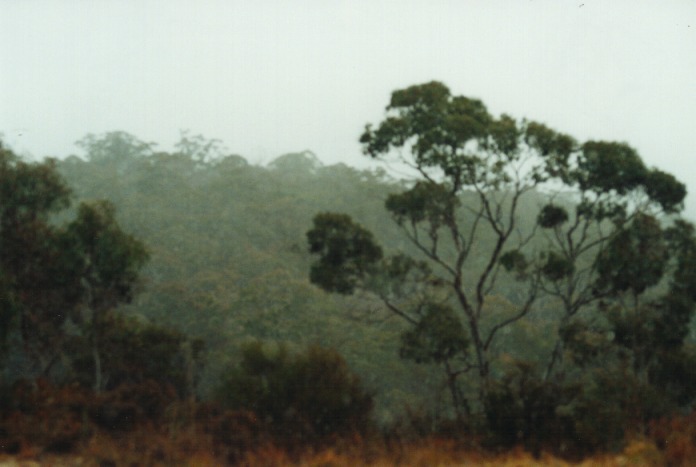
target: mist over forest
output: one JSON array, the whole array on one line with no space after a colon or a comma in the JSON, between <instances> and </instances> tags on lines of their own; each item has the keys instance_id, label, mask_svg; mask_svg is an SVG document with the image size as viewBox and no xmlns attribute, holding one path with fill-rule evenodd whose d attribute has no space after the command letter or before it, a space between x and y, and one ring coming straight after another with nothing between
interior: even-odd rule
<instances>
[{"instance_id":1,"label":"mist over forest","mask_svg":"<svg viewBox=\"0 0 696 467\"><path fill-rule=\"evenodd\" d=\"M343 164L324 165L310 149L279 155L264 165L249 163L243 155L229 154L220 141L183 130L172 152L123 131L87 135L76 143L78 154L37 162L26 161L3 145L0 160L0 275L2 347L0 451L15 455L39 444L48 454L101 449L142 428L165 427L171 439L188 436L180 426L191 426L208 436L211 466L219 459L234 465L249 451L274 443L291 453L297 446L341 446L339 439L383 440L387 448L439 437L499 454L520 446L537 460L544 452L575 461L599 453L620 452L640 435L660 459L694 460L695 447L670 452L677 436L694 436L693 431L665 428L691 425L696 394L696 237L692 223L680 216L687 187L674 175L646 165L629 144L609 141L579 141L538 122L491 115L481 101L453 94L438 81L394 91L383 121L366 126L360 138L366 158L389 162L384 168L359 169ZM179 447L162 464L189 458L196 450ZM389 170L395 164L410 165L408 180ZM46 415L56 425L35 428Z\"/></svg>"}]
</instances>

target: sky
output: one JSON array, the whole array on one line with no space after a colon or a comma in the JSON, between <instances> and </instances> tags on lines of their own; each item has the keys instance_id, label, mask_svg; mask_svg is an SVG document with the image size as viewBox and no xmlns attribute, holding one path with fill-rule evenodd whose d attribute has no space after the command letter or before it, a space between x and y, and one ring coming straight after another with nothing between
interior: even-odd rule
<instances>
[{"instance_id":1,"label":"sky","mask_svg":"<svg viewBox=\"0 0 696 467\"><path fill-rule=\"evenodd\" d=\"M88 133L125 131L170 151L182 130L221 140L230 153L242 155L253 163L264 164L287 152L311 150L326 164L367 165L357 140L367 122L379 123L392 91L433 80L444 82L454 94L481 99L492 113L540 121L581 141L592 139L626 142L637 149L647 164L675 174L692 192L687 201L687 215L696 216L696 0L451 0L361 0L225 1L197 0L0 0L0 130L5 141L17 152L36 159L81 154L74 143Z\"/></svg>"}]
</instances>

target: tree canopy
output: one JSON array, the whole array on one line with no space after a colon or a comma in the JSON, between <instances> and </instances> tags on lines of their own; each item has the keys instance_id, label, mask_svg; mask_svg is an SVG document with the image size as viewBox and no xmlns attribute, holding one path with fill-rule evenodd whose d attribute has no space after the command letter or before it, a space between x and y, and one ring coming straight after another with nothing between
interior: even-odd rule
<instances>
[{"instance_id":1,"label":"tree canopy","mask_svg":"<svg viewBox=\"0 0 696 467\"><path fill-rule=\"evenodd\" d=\"M409 264L425 264L418 286L389 295L374 286L395 261L368 231L344 214L319 213L307 235L311 251L315 256L309 279L324 290L342 293L362 292L381 300L385 310L403 319L408 326L402 335L402 356L419 362L434 361L440 363L448 379L454 404L468 407L470 400L491 411L489 392L506 372L500 345L505 335L533 320L540 309L556 308L552 315L558 331L547 356L530 363L540 379L558 382L573 366L562 358L572 352L570 327L603 336L595 345L609 345L634 363L635 375L640 378L660 352L652 345L666 323L675 323L668 333L681 347L695 303L676 285L688 280L686 269L695 240L691 224L678 218L687 190L673 175L646 166L636 151L625 143L606 141L577 142L574 138L534 121L491 115L480 99L453 95L445 85L435 81L393 91L383 120L376 125L368 124L360 137L365 155L374 159L404 163L413 169L416 176L404 190L386 197L384 208L416 251ZM477 378L476 390L461 398L459 377L473 371ZM514 297L510 311L496 311L494 304L502 297ZM413 299L417 287L428 289L427 298ZM501 279L507 273L513 274L517 284ZM532 216L526 207L532 202L538 206ZM672 248L678 235L681 252Z\"/></svg>"}]
</instances>

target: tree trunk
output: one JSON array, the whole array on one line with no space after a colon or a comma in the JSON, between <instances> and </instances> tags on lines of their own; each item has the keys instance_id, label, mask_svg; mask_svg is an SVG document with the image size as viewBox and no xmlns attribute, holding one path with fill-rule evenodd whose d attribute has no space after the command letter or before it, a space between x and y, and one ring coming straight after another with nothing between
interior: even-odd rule
<instances>
[{"instance_id":1,"label":"tree trunk","mask_svg":"<svg viewBox=\"0 0 696 467\"><path fill-rule=\"evenodd\" d=\"M94 333L92 341L93 347L92 352L93 354L95 375L94 378L94 389L96 393L100 393L102 389L102 372L101 361L96 334L96 329L93 330Z\"/></svg>"}]
</instances>

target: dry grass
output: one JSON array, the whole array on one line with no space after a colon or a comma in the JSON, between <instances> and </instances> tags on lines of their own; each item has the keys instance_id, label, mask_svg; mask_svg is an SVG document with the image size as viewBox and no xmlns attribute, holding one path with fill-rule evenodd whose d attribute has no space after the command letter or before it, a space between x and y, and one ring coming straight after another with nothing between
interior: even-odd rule
<instances>
[{"instance_id":1,"label":"dry grass","mask_svg":"<svg viewBox=\"0 0 696 467\"><path fill-rule=\"evenodd\" d=\"M241 411L225 411L214 407L181 402L170 405L156 420L142 419L124 429L110 429L91 421L82 393L71 388L55 391L47 387L27 398L26 409L7 415L0 430L6 438L0 440L0 453L0 466L153 466L183 466L200 467L230 465L254 467L312 466L321 467L363 466L384 467L391 466L426 467L449 466L594 466L696 466L696 412L689 415L654 422L649 428L650 438L635 438L619 453L597 455L578 463L572 463L544 453L537 459L520 448L496 455L477 447L479 443L433 438L398 442L379 439L364 439L359 436L335 439L313 448L274 441L268 430L253 414Z\"/></svg>"},{"instance_id":2,"label":"dry grass","mask_svg":"<svg viewBox=\"0 0 696 467\"><path fill-rule=\"evenodd\" d=\"M571 463L546 454L537 459L522 450L515 450L499 455L492 455L482 452L460 450L453 441L439 440L429 440L416 444L403 446L397 451L378 450L355 446L351 452L342 452L338 449L331 448L315 451L308 450L303 454L292 456L283 450L271 445L249 452L234 464L247 467L352 467L359 466L382 467L402 466L407 467L449 467L460 466L505 467L546 466L561 467L605 467L662 466L667 464L664 453L650 440L636 440L629 443L622 453L598 455L578 463ZM0 467L69 466L83 466L87 467L104 465L123 466L139 465L150 466L173 466L207 467L226 465L225 461L213 455L204 442L194 452L176 446L177 439L153 441L155 445L143 450L144 439L112 439L96 435L79 455L61 456L44 456L28 453L20 455L0 457ZM692 457L670 465L695 465L696 459ZM160 450L166 447L172 448L174 452L165 453Z\"/></svg>"},{"instance_id":3,"label":"dry grass","mask_svg":"<svg viewBox=\"0 0 696 467\"><path fill-rule=\"evenodd\" d=\"M661 453L653 443L645 441L631 442L621 454L595 456L580 463L572 463L544 454L538 460L522 450L516 450L500 455L492 455L480 452L462 451L457 449L453 441L432 440L420 444L405 446L398 452L383 452L371 459L338 453L333 449L328 449L315 453L309 453L295 460L290 460L284 452L275 450L266 450L250 453L241 464L250 467L273 466L331 467L348 467L359 466L382 467L402 466L415 467L449 467L460 466L505 467L547 466L561 467L580 466L584 467L647 466L661 466L666 464Z\"/></svg>"}]
</instances>

